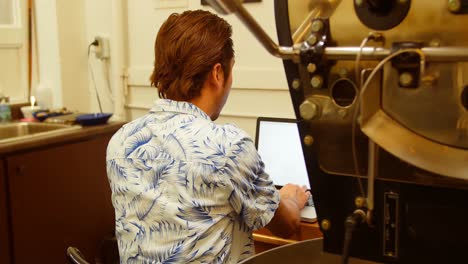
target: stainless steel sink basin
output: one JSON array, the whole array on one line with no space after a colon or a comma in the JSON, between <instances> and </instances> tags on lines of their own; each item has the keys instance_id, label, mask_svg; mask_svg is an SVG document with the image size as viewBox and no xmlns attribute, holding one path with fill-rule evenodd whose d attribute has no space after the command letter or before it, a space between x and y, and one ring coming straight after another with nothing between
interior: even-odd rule
<instances>
[{"instance_id":1,"label":"stainless steel sink basin","mask_svg":"<svg viewBox=\"0 0 468 264\"><path fill-rule=\"evenodd\" d=\"M24 139L33 138L45 135L50 135L72 130L81 129L81 126L73 126L58 124L37 123L17 122L11 122L13 123L0 124L0 143L6 143Z\"/></svg>"}]
</instances>

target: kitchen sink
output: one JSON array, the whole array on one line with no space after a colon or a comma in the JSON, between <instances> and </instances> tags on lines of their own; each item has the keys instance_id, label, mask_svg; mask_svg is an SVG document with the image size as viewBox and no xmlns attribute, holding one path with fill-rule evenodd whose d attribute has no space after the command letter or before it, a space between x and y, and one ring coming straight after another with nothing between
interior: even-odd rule
<instances>
[{"instance_id":1,"label":"kitchen sink","mask_svg":"<svg viewBox=\"0 0 468 264\"><path fill-rule=\"evenodd\" d=\"M33 138L45 135L51 135L61 133L67 131L81 129L81 126L74 126L59 124L38 123L20 122L12 122L10 123L0 124L0 143L5 143L22 140L30 138Z\"/></svg>"}]
</instances>

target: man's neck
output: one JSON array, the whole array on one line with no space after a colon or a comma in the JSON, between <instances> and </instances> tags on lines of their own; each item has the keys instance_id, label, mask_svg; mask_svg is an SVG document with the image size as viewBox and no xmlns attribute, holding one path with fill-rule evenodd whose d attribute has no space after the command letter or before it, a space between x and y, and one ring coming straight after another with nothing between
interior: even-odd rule
<instances>
[{"instance_id":1,"label":"man's neck","mask_svg":"<svg viewBox=\"0 0 468 264\"><path fill-rule=\"evenodd\" d=\"M195 98L194 98L191 100L189 102L195 105L199 108L204 112L213 120L214 114L215 116L216 109L214 101L209 98L204 98L203 96L199 96Z\"/></svg>"}]
</instances>

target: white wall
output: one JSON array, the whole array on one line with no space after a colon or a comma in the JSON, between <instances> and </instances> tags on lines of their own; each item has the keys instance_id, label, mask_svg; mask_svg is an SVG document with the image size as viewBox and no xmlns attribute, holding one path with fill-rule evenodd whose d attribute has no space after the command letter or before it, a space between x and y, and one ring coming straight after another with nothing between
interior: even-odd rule
<instances>
[{"instance_id":1,"label":"white wall","mask_svg":"<svg viewBox=\"0 0 468 264\"><path fill-rule=\"evenodd\" d=\"M103 36L110 39L112 26L111 8L112 2L111 0L87 0L79 2L84 2L85 12L85 19L84 24L86 33L85 33L86 44L93 42L96 36ZM99 92L103 111L108 112L113 112L112 93L111 89L112 89L110 81L111 75L111 65L112 58L105 60L100 60L95 57L94 53L91 53L89 62L94 74L96 86ZM94 95L94 86L90 75L88 79L90 93L93 94L90 101L90 111L95 112L99 110L99 108Z\"/></svg>"},{"instance_id":2,"label":"white wall","mask_svg":"<svg viewBox=\"0 0 468 264\"><path fill-rule=\"evenodd\" d=\"M35 22L37 47L37 52L39 72L38 85L33 88L32 94L36 96L39 105L49 108L55 108L66 107L71 110L87 110L89 99L88 100L86 65L83 58L86 58L86 51L84 51L83 32L80 23L84 21L81 1L72 1L72 2L57 0L34 1Z\"/></svg>"},{"instance_id":3,"label":"white wall","mask_svg":"<svg viewBox=\"0 0 468 264\"><path fill-rule=\"evenodd\" d=\"M223 16L233 27L233 37L236 55L236 62L233 74L233 88L227 103L218 121L219 123L234 122L248 132L252 137L255 133L255 121L258 116L266 116L290 118L295 118L287 86L286 79L281 60L274 57L266 51L245 27L235 15ZM187 7L183 8L161 9L155 9L154 0L142 0L138 1L128 1L129 53L129 95L127 99L128 117L132 119L146 113L157 96L156 88L149 86L149 77L151 73L154 56L153 47L156 35L160 26L171 13L184 11L186 9L194 9L205 8L214 12L211 8L201 6L199 1L187 1ZM245 4L245 6L257 19L270 36L276 41L276 32L274 20L274 10L273 1L265 1L261 3Z\"/></svg>"},{"instance_id":4,"label":"white wall","mask_svg":"<svg viewBox=\"0 0 468 264\"><path fill-rule=\"evenodd\" d=\"M88 84L87 61L87 50L86 29L83 24L85 20L85 7L83 1L69 1L57 0L57 14L59 45L61 65L62 95L62 99L63 105L72 110L87 111L90 105L90 98L94 98L94 91L90 89Z\"/></svg>"},{"instance_id":5,"label":"white wall","mask_svg":"<svg viewBox=\"0 0 468 264\"><path fill-rule=\"evenodd\" d=\"M97 105L86 61L85 53L87 45L98 35L110 36L112 49L116 49L116 45L124 42L124 50L118 54L117 60L125 66L121 68L115 66L110 73L108 65L116 61L115 56L105 63L92 57L91 62L104 111L113 111L107 79L111 75L112 90L119 90L118 84L125 68L128 70L128 95L125 96L126 116L128 120L136 118L146 113L158 97L156 88L149 86L149 79L152 69L154 57L153 47L156 35L160 26L171 13L192 9L204 8L214 12L210 7L203 7L198 0L182 0L165 2L181 4L181 8L156 8L160 0L104 0L96 1L92 0L78 1L50 0L45 1L57 1L57 18L59 25L57 32L60 49L60 81L68 84L61 87L63 95L62 102L85 111L98 111ZM294 115L281 60L270 55L251 34L234 14L224 17L233 27L233 34L236 56L236 62L233 74L234 78L232 93L217 123L234 122L254 136L256 117L263 116L293 118ZM276 41L273 0L258 3L244 5L257 19L270 36ZM116 5L124 4L123 27L117 32L123 36L116 36L115 21L112 10L116 11ZM81 79L73 83L74 76ZM119 37L125 37L120 41Z\"/></svg>"},{"instance_id":6,"label":"white wall","mask_svg":"<svg viewBox=\"0 0 468 264\"><path fill-rule=\"evenodd\" d=\"M46 102L46 106L52 108L66 107L70 110L84 112L95 112L99 111L94 88L90 73L89 63L91 64L103 108L103 111L112 112L113 108L109 93L107 80L108 72L107 72L109 61L102 62L96 59L92 52L88 62L87 50L88 46L94 39L94 35L110 36L110 0L90 1L40 0L42 1L34 1L36 18L38 60L39 74L39 86L34 89L33 93L38 95L40 100L42 95L51 97L50 102ZM48 97L42 100L47 101Z\"/></svg>"}]
</instances>

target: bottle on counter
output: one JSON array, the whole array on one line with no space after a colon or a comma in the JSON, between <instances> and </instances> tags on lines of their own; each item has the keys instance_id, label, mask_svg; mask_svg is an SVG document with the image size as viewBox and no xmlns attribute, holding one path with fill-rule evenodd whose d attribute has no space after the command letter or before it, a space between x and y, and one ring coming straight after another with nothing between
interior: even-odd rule
<instances>
[{"instance_id":1,"label":"bottle on counter","mask_svg":"<svg viewBox=\"0 0 468 264\"><path fill-rule=\"evenodd\" d=\"M48 109L53 107L53 102L52 97L51 90L50 86L45 83L41 83L32 89L32 94L35 95L35 99L37 99L37 105L43 109Z\"/></svg>"},{"instance_id":2,"label":"bottle on counter","mask_svg":"<svg viewBox=\"0 0 468 264\"><path fill-rule=\"evenodd\" d=\"M11 121L11 109L9 103L9 98L7 97L2 97L0 103L0 122L3 123Z\"/></svg>"}]
</instances>

